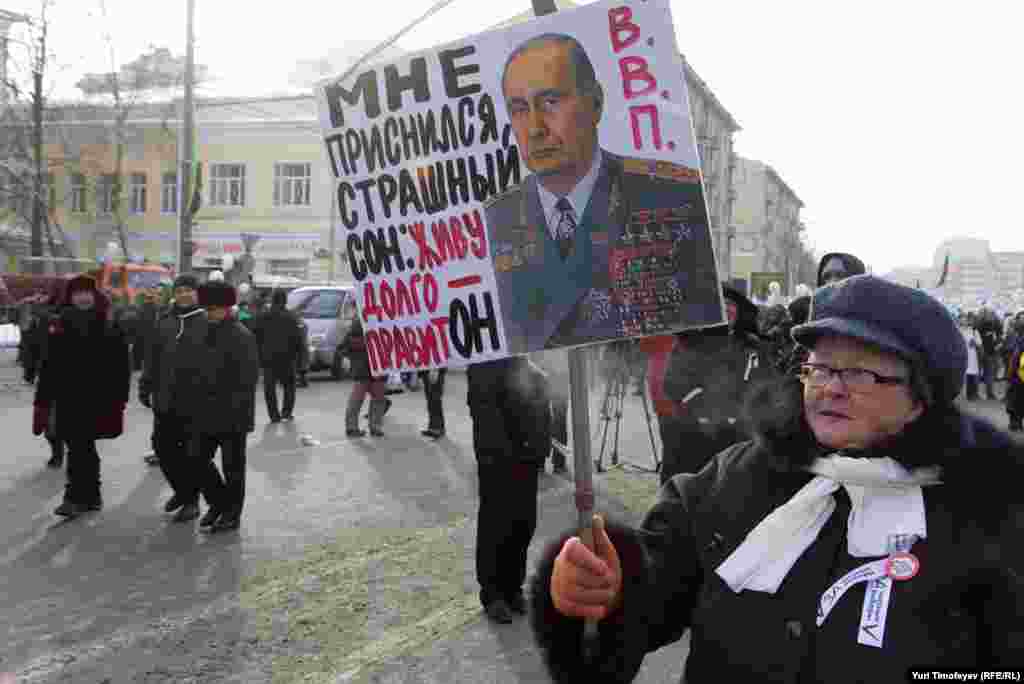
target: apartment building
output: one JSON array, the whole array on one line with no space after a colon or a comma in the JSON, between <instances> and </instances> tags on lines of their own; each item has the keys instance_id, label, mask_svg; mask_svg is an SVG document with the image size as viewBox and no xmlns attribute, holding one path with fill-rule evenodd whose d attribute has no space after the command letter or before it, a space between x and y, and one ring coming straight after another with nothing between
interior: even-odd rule
<instances>
[{"instance_id":1,"label":"apartment building","mask_svg":"<svg viewBox=\"0 0 1024 684\"><path fill-rule=\"evenodd\" d=\"M771 166L759 161L736 157L733 180L736 196L733 217L735 228L734 250L732 256L732 272L735 277L749 279L752 273L773 272L786 274L787 286L792 290L796 283L796 272L802 252L801 236L804 228L799 216L804 204L795 192Z\"/></svg>"}]
</instances>

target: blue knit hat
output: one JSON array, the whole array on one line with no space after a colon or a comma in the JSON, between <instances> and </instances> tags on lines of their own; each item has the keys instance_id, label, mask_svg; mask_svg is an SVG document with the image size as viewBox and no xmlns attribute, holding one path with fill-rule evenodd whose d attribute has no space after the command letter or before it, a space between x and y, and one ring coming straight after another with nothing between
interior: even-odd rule
<instances>
[{"instance_id":1,"label":"blue knit hat","mask_svg":"<svg viewBox=\"0 0 1024 684\"><path fill-rule=\"evenodd\" d=\"M966 345L953 317L942 304L923 291L901 285L870 275L857 275L818 289L813 296L808 323L793 328L791 335L796 342L806 347L813 347L819 337L830 334L856 339L893 353L921 367L931 388L936 403L950 404L960 391L967 366L967 352Z\"/></svg>"}]
</instances>

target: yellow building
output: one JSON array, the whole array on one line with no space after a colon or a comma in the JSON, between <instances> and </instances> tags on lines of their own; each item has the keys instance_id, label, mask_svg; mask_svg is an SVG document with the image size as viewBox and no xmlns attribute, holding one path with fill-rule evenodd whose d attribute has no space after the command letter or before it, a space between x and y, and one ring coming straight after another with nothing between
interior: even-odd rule
<instances>
[{"instance_id":1,"label":"yellow building","mask_svg":"<svg viewBox=\"0 0 1024 684\"><path fill-rule=\"evenodd\" d=\"M319 132L314 100L309 96L278 99L212 100L197 102L197 157L201 166L201 207L195 216L193 264L198 271L220 268L224 254L240 255L250 248L256 277L280 275L320 281L329 277L332 216L331 181ZM101 259L113 243L126 245L130 260L175 264L178 247L180 105L152 104L134 109L123 128L123 171L119 191L116 183L117 127L109 108L72 107L60 122L47 123L45 151L51 189L48 200L50 219L77 258ZM340 240L335 261L337 279L344 279L348 268ZM30 212L19 218L8 212L8 219L21 222L24 234Z\"/></svg>"},{"instance_id":2,"label":"yellow building","mask_svg":"<svg viewBox=\"0 0 1024 684\"><path fill-rule=\"evenodd\" d=\"M216 267L225 254L241 255L248 241L255 262L255 276L290 276L305 280L326 281L330 270L331 224L340 225L332 216L331 176L327 166L314 99L306 96L286 98L204 101L197 107L198 153L203 175L202 206L195 218L194 240L198 246L192 260L196 267ZM335 248L336 278L344 279L348 271L341 240Z\"/></svg>"}]
</instances>

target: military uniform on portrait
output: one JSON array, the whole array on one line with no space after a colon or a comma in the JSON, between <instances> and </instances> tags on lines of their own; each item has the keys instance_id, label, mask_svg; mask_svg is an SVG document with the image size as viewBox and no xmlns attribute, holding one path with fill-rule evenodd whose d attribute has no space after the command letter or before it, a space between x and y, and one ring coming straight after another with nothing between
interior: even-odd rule
<instances>
[{"instance_id":1,"label":"military uniform on portrait","mask_svg":"<svg viewBox=\"0 0 1024 684\"><path fill-rule=\"evenodd\" d=\"M601 167L594 188L575 229L568 254L563 260L556 240L550 234L538 194L536 174L485 204L487 226L509 351L513 353L575 345L639 334L649 334L689 325L713 324L722 320L709 228L697 171L675 164L621 157L602 151Z\"/></svg>"}]
</instances>

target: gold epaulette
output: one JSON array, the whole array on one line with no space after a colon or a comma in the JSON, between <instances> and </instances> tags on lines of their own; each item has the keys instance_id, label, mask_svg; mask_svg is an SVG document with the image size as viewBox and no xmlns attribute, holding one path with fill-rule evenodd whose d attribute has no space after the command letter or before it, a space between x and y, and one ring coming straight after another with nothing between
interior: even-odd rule
<instances>
[{"instance_id":1,"label":"gold epaulette","mask_svg":"<svg viewBox=\"0 0 1024 684\"><path fill-rule=\"evenodd\" d=\"M645 175L666 180L695 183L699 182L700 176L699 170L670 162L635 158L623 158L623 172L634 175Z\"/></svg>"}]
</instances>

